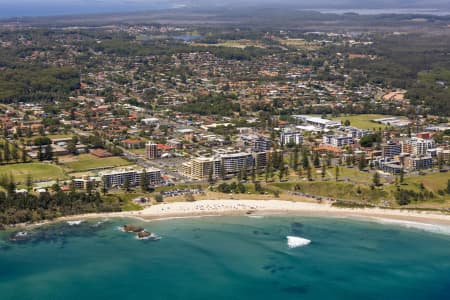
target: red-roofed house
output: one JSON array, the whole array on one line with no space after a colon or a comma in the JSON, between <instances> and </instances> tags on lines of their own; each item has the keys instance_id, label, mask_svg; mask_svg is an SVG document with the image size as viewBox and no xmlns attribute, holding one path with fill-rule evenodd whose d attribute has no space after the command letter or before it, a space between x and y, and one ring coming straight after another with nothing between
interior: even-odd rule
<instances>
[{"instance_id":1,"label":"red-roofed house","mask_svg":"<svg viewBox=\"0 0 450 300\"><path fill-rule=\"evenodd\" d=\"M121 142L122 146L128 149L138 149L143 148L145 144L142 140L136 139L126 139L122 141Z\"/></svg>"}]
</instances>

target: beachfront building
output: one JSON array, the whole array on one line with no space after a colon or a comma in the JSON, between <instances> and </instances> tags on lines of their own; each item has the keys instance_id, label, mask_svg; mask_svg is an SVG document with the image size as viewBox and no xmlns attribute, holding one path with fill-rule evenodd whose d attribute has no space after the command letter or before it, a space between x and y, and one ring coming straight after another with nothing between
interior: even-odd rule
<instances>
[{"instance_id":1,"label":"beachfront building","mask_svg":"<svg viewBox=\"0 0 450 300\"><path fill-rule=\"evenodd\" d=\"M148 169L126 168L120 168L106 171L99 173L99 175L106 186L106 187L123 186L127 183L131 186L136 186L141 184L141 181L145 175L145 177L149 185L156 185L161 184L162 180L161 175L161 171L158 169Z\"/></svg>"},{"instance_id":2,"label":"beachfront building","mask_svg":"<svg viewBox=\"0 0 450 300\"><path fill-rule=\"evenodd\" d=\"M251 153L241 152L236 153L229 153L220 155L220 159L222 164L223 171L225 175L236 174L246 169L245 171L251 170L253 166L253 156Z\"/></svg>"},{"instance_id":3,"label":"beachfront building","mask_svg":"<svg viewBox=\"0 0 450 300\"><path fill-rule=\"evenodd\" d=\"M262 169L266 167L267 166L268 158L268 152L254 152L253 155L254 160L254 164L255 168L260 169Z\"/></svg>"},{"instance_id":4,"label":"beachfront building","mask_svg":"<svg viewBox=\"0 0 450 300\"><path fill-rule=\"evenodd\" d=\"M201 180L205 180L210 177L215 178L219 177L220 173L221 163L220 159L212 157L197 157L188 162L184 163L182 167L182 171L185 175L194 179Z\"/></svg>"},{"instance_id":5,"label":"beachfront building","mask_svg":"<svg viewBox=\"0 0 450 300\"><path fill-rule=\"evenodd\" d=\"M218 151L219 153L211 157L200 157L194 158L189 161L182 164L181 173L184 175L197 180L208 180L211 175L213 179L223 176L227 177L232 176L244 171L248 173L254 168L262 169L266 167L268 159L268 151L262 152L233 152L231 153Z\"/></svg>"},{"instance_id":6,"label":"beachfront building","mask_svg":"<svg viewBox=\"0 0 450 300\"><path fill-rule=\"evenodd\" d=\"M76 178L72 179L72 183L75 189L83 189L85 190L89 188L93 188L95 187L97 182L95 177L85 176L81 177L83 178Z\"/></svg>"}]
</instances>

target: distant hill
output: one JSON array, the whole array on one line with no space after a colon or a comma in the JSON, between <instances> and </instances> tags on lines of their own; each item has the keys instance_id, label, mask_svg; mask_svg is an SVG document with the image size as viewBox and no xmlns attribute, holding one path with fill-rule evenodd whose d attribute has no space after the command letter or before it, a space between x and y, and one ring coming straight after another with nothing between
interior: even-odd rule
<instances>
[{"instance_id":1,"label":"distant hill","mask_svg":"<svg viewBox=\"0 0 450 300\"><path fill-rule=\"evenodd\" d=\"M188 0L187 3L193 7L220 7L233 6L237 7L250 6L280 6L293 6L298 8L309 9L330 8L337 9L347 9L351 8L368 9L405 8L403 9L424 8L430 9L445 8L450 8L450 2L445 0L372 0L368 1L354 0L285 0L226 0L219 1L200 0Z\"/></svg>"},{"instance_id":2,"label":"distant hill","mask_svg":"<svg viewBox=\"0 0 450 300\"><path fill-rule=\"evenodd\" d=\"M15 1L4 1L0 6L0 18L40 16L73 15L84 14L121 13L131 12L154 11L164 9L213 10L219 8L234 9L245 8L265 8L269 7L274 8L313 9L427 9L450 9L450 1L442 0L372 0L368 1L356 0L246 0L131 0L116 0L100 1L78 0L66 0L62 1L52 0L19 0Z\"/></svg>"}]
</instances>

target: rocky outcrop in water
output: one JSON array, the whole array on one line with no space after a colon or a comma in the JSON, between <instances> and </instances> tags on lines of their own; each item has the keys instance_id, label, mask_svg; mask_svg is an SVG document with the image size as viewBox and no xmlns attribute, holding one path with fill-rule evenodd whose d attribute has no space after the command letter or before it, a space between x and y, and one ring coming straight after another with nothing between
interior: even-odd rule
<instances>
[{"instance_id":1,"label":"rocky outcrop in water","mask_svg":"<svg viewBox=\"0 0 450 300\"><path fill-rule=\"evenodd\" d=\"M138 233L144 231L144 228L137 226L127 224L123 226L123 230L126 232L131 232Z\"/></svg>"}]
</instances>

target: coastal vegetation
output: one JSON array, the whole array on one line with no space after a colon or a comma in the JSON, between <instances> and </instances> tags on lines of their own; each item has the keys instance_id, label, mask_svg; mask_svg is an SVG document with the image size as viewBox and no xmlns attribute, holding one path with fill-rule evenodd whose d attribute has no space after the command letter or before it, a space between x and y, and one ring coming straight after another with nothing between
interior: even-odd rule
<instances>
[{"instance_id":1,"label":"coastal vegetation","mask_svg":"<svg viewBox=\"0 0 450 300\"><path fill-rule=\"evenodd\" d=\"M50 193L46 192L35 195L31 193L15 193L16 187L14 178L6 178L6 180L2 180L0 184L7 192L0 192L0 224L14 224L32 222L36 222L44 220L50 220L61 216L100 212L105 212L120 211L121 207L119 202L111 203L113 202L105 203L98 192L80 192L73 190L69 192L64 192L55 187L56 192Z\"/></svg>"}]
</instances>

